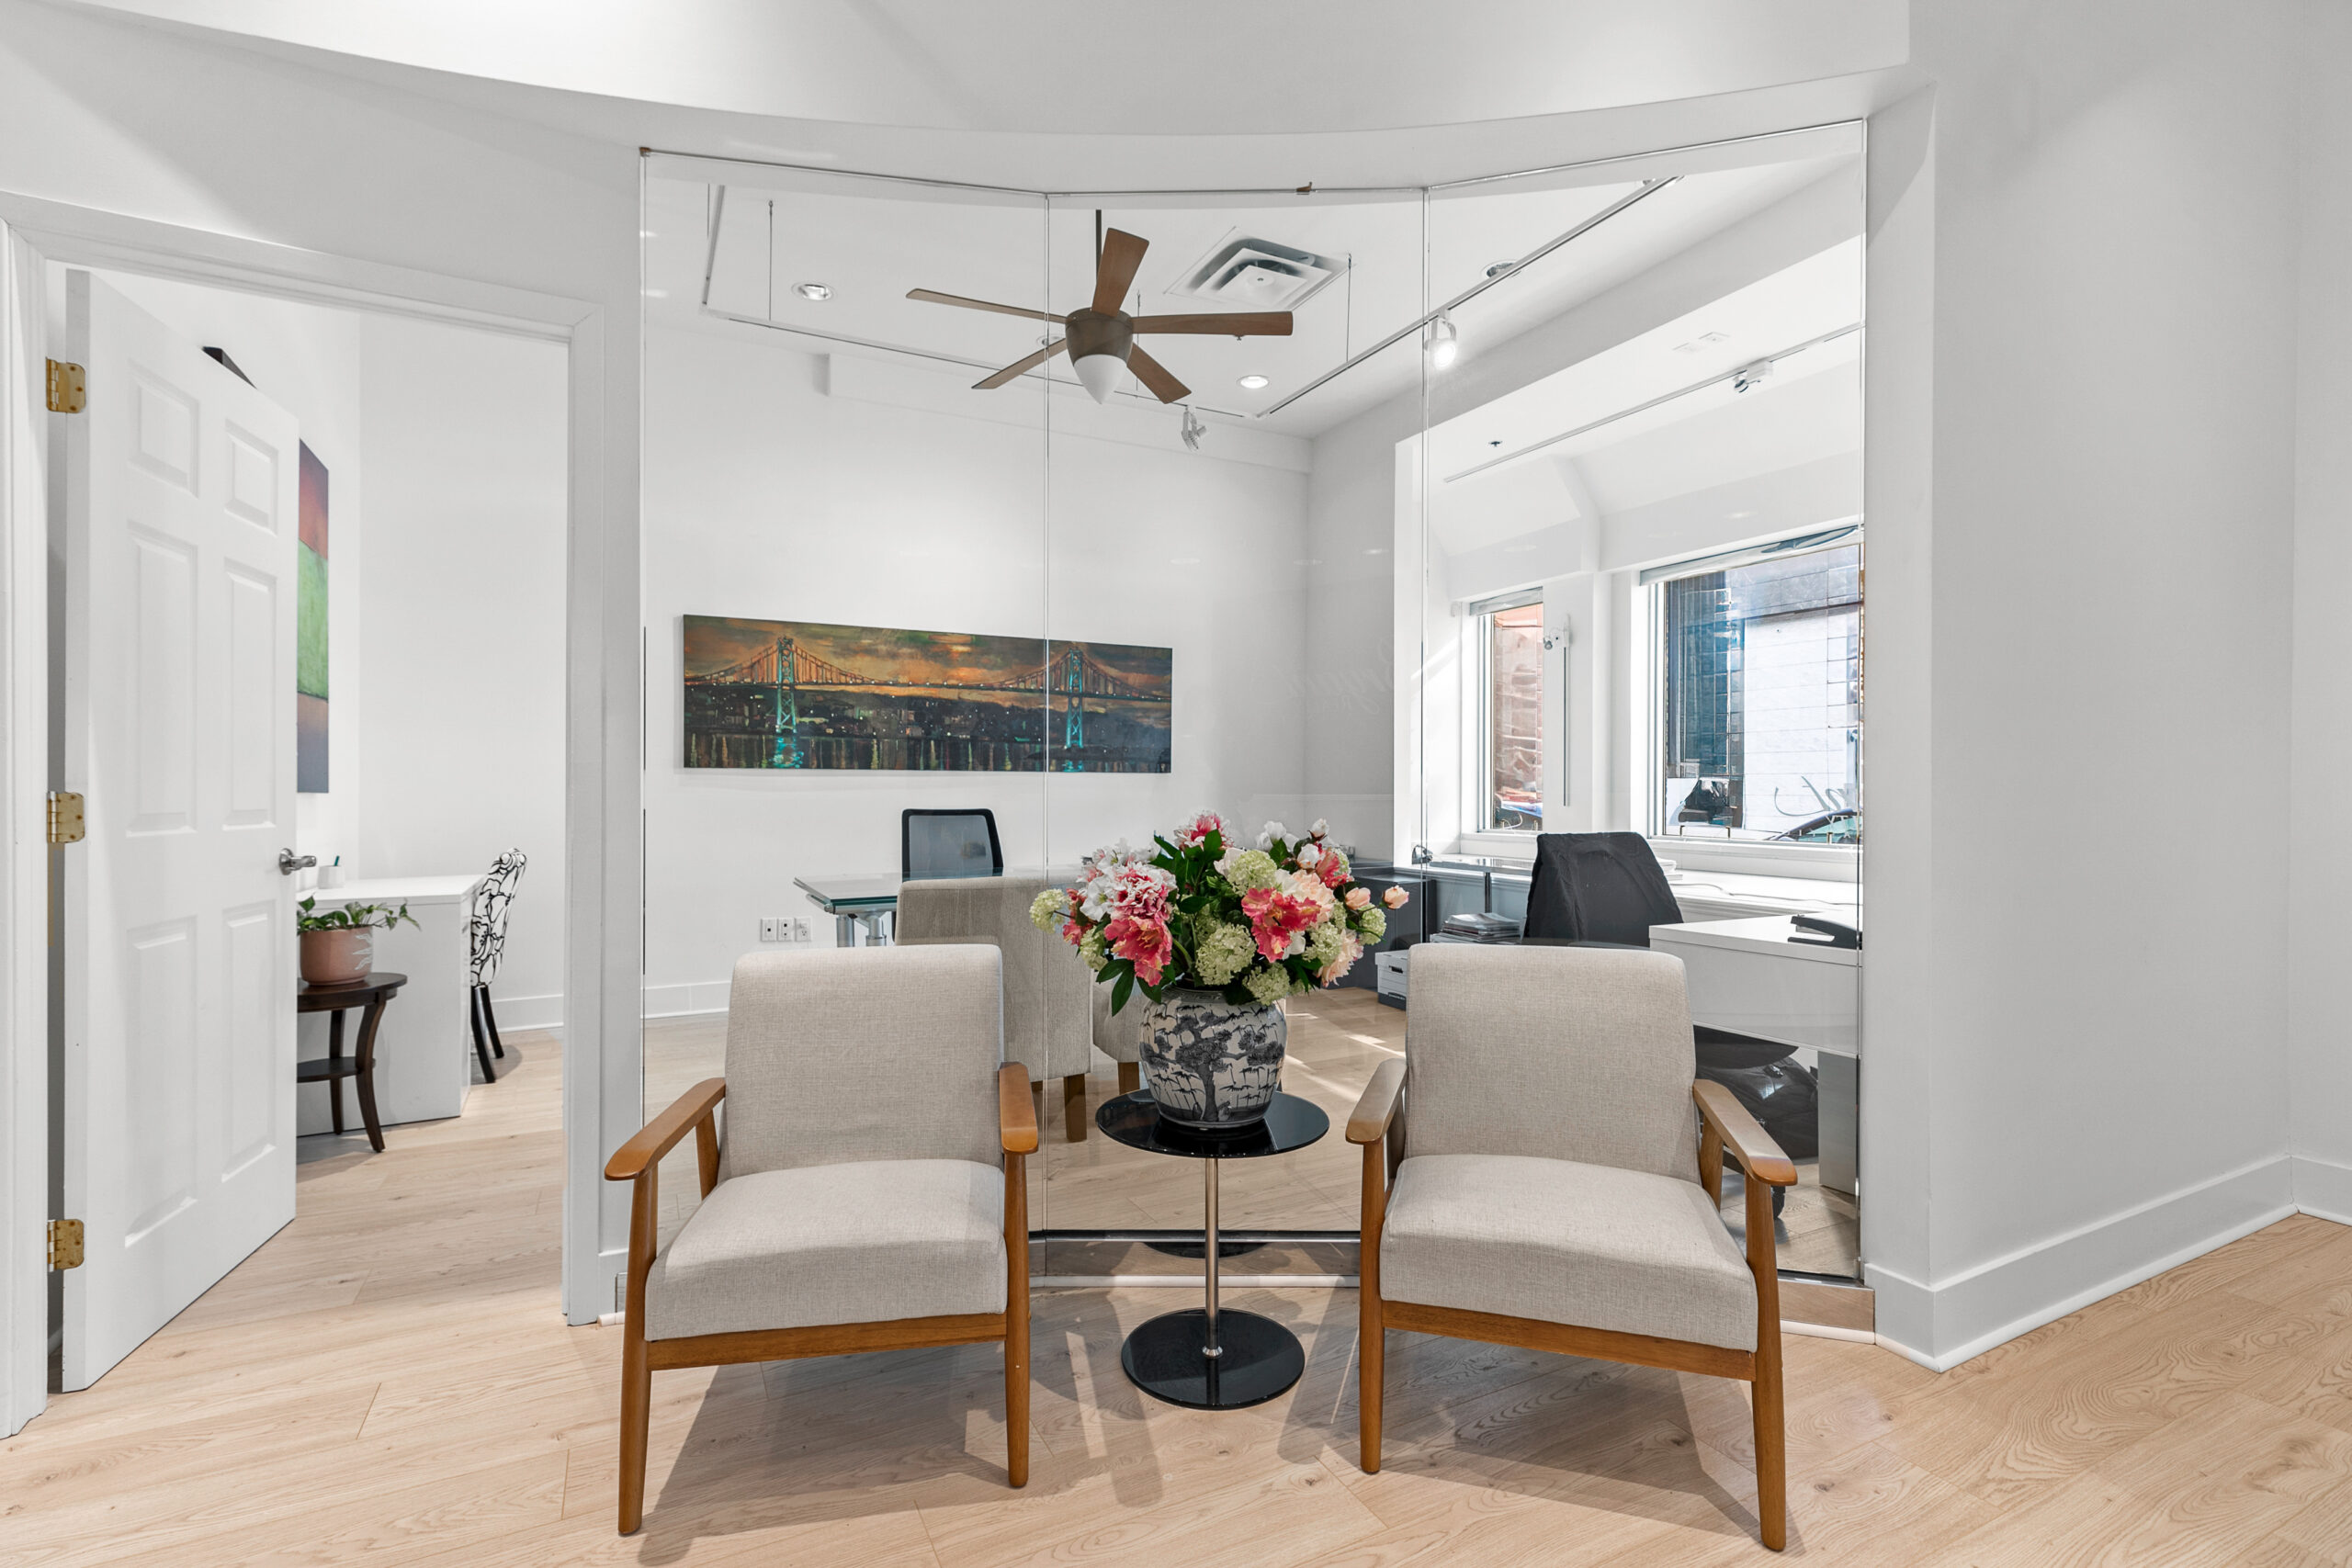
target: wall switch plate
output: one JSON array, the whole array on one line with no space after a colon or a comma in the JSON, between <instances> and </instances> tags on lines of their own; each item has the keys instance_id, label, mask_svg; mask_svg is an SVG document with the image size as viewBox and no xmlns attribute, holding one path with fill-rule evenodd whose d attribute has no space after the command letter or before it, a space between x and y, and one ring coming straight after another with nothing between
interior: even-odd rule
<instances>
[{"instance_id":1,"label":"wall switch plate","mask_svg":"<svg viewBox=\"0 0 2352 1568\"><path fill-rule=\"evenodd\" d=\"M793 918L787 922L790 928L788 941L797 944L808 944L811 940L811 933L809 922L806 918Z\"/></svg>"},{"instance_id":2,"label":"wall switch plate","mask_svg":"<svg viewBox=\"0 0 2352 1568\"><path fill-rule=\"evenodd\" d=\"M760 940L763 942L773 942L782 940L779 931L781 923L776 918L763 918L760 922Z\"/></svg>"}]
</instances>

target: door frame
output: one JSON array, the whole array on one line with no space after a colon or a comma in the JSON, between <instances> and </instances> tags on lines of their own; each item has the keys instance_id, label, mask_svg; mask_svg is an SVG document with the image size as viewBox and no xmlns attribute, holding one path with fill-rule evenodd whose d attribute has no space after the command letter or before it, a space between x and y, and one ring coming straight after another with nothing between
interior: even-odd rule
<instances>
[{"instance_id":1,"label":"door frame","mask_svg":"<svg viewBox=\"0 0 2352 1568\"><path fill-rule=\"evenodd\" d=\"M567 357L565 933L563 1306L569 1322L590 1322L608 1307L626 1243L600 1192L606 1122L633 1129L639 1115L640 922L639 739L641 728L639 539L633 452L614 452L608 438L615 337L637 325L590 301L322 253L0 191L0 777L7 787L6 832L0 832L0 1438L15 1432L46 1406L49 1347L45 1243L49 1185L49 849L46 843L49 736L48 446L43 381L47 263L104 268L516 335L563 345Z\"/></svg>"}]
</instances>

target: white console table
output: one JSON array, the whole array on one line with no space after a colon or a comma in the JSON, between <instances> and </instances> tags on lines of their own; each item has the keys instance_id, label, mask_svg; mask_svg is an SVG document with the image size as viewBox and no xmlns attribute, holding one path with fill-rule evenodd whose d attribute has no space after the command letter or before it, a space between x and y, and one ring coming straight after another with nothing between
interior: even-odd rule
<instances>
[{"instance_id":1,"label":"white console table","mask_svg":"<svg viewBox=\"0 0 2352 1568\"><path fill-rule=\"evenodd\" d=\"M374 967L406 974L409 982L387 1005L377 1039L375 1085L381 1122L390 1125L459 1115L473 1078L469 921L470 900L484 874L367 880L310 893L321 909L349 904L406 905L416 924L375 933ZM298 1086L298 1134L305 1135L332 1130L326 1084ZM300 1018L298 1054L304 1059L326 1055L327 1017L313 1013Z\"/></svg>"}]
</instances>

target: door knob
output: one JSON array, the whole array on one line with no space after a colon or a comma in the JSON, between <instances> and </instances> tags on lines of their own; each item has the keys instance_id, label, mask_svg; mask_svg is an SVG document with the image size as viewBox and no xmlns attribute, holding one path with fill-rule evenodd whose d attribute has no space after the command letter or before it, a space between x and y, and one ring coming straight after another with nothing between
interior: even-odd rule
<instances>
[{"instance_id":1,"label":"door knob","mask_svg":"<svg viewBox=\"0 0 2352 1568\"><path fill-rule=\"evenodd\" d=\"M314 867L317 863L315 855L297 855L289 849L281 849L277 864L282 875L291 876L299 870Z\"/></svg>"}]
</instances>

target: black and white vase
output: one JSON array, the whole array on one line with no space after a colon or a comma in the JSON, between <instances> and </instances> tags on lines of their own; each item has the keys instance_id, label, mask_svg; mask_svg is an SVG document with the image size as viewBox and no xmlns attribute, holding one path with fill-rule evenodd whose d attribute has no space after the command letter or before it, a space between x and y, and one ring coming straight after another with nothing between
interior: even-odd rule
<instances>
[{"instance_id":1,"label":"black and white vase","mask_svg":"<svg viewBox=\"0 0 2352 1568\"><path fill-rule=\"evenodd\" d=\"M1178 988L1168 991L1161 1002L1150 1003L1136 1042L1144 1077L1163 1118L1191 1130L1221 1131L1250 1126L1261 1121L1279 1086L1286 1043L1286 1020L1279 1003L1234 1005L1214 991Z\"/></svg>"}]
</instances>

